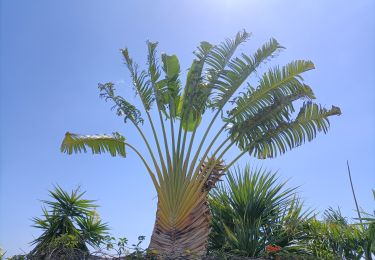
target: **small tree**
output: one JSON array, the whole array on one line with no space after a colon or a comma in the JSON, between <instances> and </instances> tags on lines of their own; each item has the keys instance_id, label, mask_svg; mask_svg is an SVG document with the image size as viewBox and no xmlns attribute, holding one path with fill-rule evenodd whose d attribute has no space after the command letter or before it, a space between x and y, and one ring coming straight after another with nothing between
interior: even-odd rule
<instances>
[{"instance_id":1,"label":"small tree","mask_svg":"<svg viewBox=\"0 0 375 260\"><path fill-rule=\"evenodd\" d=\"M29 257L34 258L38 258L46 257L50 259L57 259L62 256L68 257L70 259L81 259L81 256L89 253L88 245L93 247L97 247L104 242L106 237L108 228L106 224L101 221L96 211L97 205L93 204L94 200L87 200L82 198L85 192L80 192L78 188L69 193L56 186L54 191L49 191L52 201L42 201L48 207L43 207L43 218L33 217L34 224L33 226L43 231L43 233L31 243L35 244L35 248L30 252Z\"/></svg>"}]
</instances>

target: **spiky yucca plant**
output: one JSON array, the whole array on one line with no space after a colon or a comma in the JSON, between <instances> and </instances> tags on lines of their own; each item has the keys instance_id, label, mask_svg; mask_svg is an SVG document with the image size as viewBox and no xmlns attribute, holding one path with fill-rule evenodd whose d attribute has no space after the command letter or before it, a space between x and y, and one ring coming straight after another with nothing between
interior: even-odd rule
<instances>
[{"instance_id":1,"label":"spiky yucca plant","mask_svg":"<svg viewBox=\"0 0 375 260\"><path fill-rule=\"evenodd\" d=\"M96 211L95 201L82 198L85 192L80 192L78 188L70 193L63 190L61 187L57 186L54 190L49 191L52 201L42 201L48 207L43 207L43 218L37 217L33 218L34 226L44 232L31 243L36 246L28 255L30 259L40 259L44 257L47 259L55 259L59 253L66 253L66 249L76 250L77 256L73 259L81 259L82 255L89 253L88 245L97 248L104 242L109 229L106 223L101 221Z\"/></svg>"},{"instance_id":2,"label":"spiky yucca plant","mask_svg":"<svg viewBox=\"0 0 375 260\"><path fill-rule=\"evenodd\" d=\"M245 153L260 158L272 158L315 138L318 132L326 133L329 127L328 116L340 115L340 109L333 106L330 110L312 102L315 97L311 88L304 83L302 76L304 72L314 69L312 61L297 60L281 67L275 66L260 76L256 87L251 86L247 81L251 75L255 75L261 65L275 56L283 48L275 39L271 39L251 55L243 54L233 58L237 48L251 36L243 30L233 40L228 39L218 45L202 42L194 53L196 57L188 71L185 85L181 82L179 61L176 55L161 54L161 65L159 65L156 52L157 43L148 42L147 68L143 70L131 59L127 48L121 51L130 74L135 90L143 106L142 111L136 107L128 100L116 94L113 83L99 84L100 96L113 103L118 115L135 126L149 153L150 161L140 153L138 149L117 132L112 135L93 135L87 136L67 133L60 150L67 153L86 151L90 148L93 153L109 152L112 156L119 155L125 157L125 147L129 148L137 154L144 164L154 184L158 197L158 203L155 225L149 248L158 254L174 256L189 254L199 256L205 253L210 227L210 219L206 201L209 189L213 186L211 182L217 179ZM236 158L228 159L225 166L221 163L228 150L235 144L241 149ZM152 136L146 137L142 129L145 120L144 115L152 131ZM294 116L296 100L304 101L298 113ZM213 126L218 119L222 119L222 127L216 130ZM208 116L203 123L202 116L209 110ZM214 135L208 139L209 133ZM156 142L154 147L150 141ZM152 113L153 106L156 111Z\"/></svg>"},{"instance_id":3,"label":"spiky yucca plant","mask_svg":"<svg viewBox=\"0 0 375 260\"><path fill-rule=\"evenodd\" d=\"M226 184L219 185L218 189L211 191L209 199L211 212L213 216L212 231L210 235L209 251L214 254L220 253L225 255L232 254L239 256L254 257L260 257L266 254L266 247L272 245L281 246L284 251L302 253L303 249L298 244L299 240L305 239L305 234L303 231L303 223L311 217L311 210L303 210L303 204L296 196L296 188L286 188L287 182L280 182L277 177L276 173L260 168L251 168L247 165L243 168L236 168L228 171Z\"/></svg>"}]
</instances>

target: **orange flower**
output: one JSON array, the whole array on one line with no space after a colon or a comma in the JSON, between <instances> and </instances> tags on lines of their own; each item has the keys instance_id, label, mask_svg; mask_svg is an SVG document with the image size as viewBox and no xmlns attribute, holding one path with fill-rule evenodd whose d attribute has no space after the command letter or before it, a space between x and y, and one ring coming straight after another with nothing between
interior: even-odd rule
<instances>
[{"instance_id":1,"label":"orange flower","mask_svg":"<svg viewBox=\"0 0 375 260\"><path fill-rule=\"evenodd\" d=\"M272 253L279 252L282 248L280 246L274 245L267 245L265 249L267 250L265 251Z\"/></svg>"}]
</instances>

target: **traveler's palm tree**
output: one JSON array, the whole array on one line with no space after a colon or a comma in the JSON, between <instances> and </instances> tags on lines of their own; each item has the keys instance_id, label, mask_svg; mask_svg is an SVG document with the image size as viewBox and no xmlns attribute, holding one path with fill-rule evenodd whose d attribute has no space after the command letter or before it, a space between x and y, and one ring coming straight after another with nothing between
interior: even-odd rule
<instances>
[{"instance_id":1,"label":"traveler's palm tree","mask_svg":"<svg viewBox=\"0 0 375 260\"><path fill-rule=\"evenodd\" d=\"M243 54L233 58L237 48L249 38L250 34L244 31L238 33L233 40L228 39L216 46L203 41L194 53L196 57L188 71L185 84L181 83L179 59L174 55L161 54L160 65L156 56L157 43L148 42L147 68L142 71L129 55L128 49L123 49L122 53L136 92L143 106L140 110L126 99L116 94L113 83L99 84L100 96L109 101L113 102L118 116L133 124L143 140L151 159L147 160L134 145L117 132L110 135L78 135L67 132L60 150L67 153L91 151L95 153L109 152L112 156L126 156L126 147L136 153L143 162L154 184L158 197L156 220L149 248L158 254L167 255L204 255L206 248L210 226L210 214L207 205L207 194L228 168L245 154L263 159L274 157L315 138L318 132L326 133L329 127L329 116L340 114L340 109L333 106L330 110L312 102L315 97L311 88L305 84L301 74L314 68L312 61L296 60L282 67L276 66L258 76L257 72L260 66L278 54L283 47L274 39L268 41L252 55ZM223 159L232 145L237 145L239 149L237 156L224 163ZM152 137L146 137L143 131L144 117L152 129ZM257 86L253 87L247 81L253 75L258 77ZM299 112L295 114L295 102L301 100ZM209 118L202 124L202 116L209 110ZM221 128L215 130L214 123L221 119ZM156 110L156 114L151 114L152 107Z\"/></svg>"}]
</instances>

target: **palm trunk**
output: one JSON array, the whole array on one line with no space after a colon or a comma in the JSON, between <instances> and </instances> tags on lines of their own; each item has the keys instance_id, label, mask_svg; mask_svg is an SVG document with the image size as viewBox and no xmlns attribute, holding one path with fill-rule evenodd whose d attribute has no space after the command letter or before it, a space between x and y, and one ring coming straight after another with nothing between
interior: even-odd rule
<instances>
[{"instance_id":1,"label":"palm trunk","mask_svg":"<svg viewBox=\"0 0 375 260\"><path fill-rule=\"evenodd\" d=\"M180 258L184 259L201 257L205 255L208 241L208 236L210 232L211 221L211 217L208 205L207 200L204 200L195 207L188 216L188 220L184 226L177 230L164 230L158 223L159 218L157 210L156 216L156 220L149 247L149 250L155 253L162 258L169 258L173 259Z\"/></svg>"},{"instance_id":2,"label":"palm trunk","mask_svg":"<svg viewBox=\"0 0 375 260\"><path fill-rule=\"evenodd\" d=\"M149 251L164 259L195 259L200 258L206 255L207 249L208 239L211 227L211 215L207 200L207 196L210 189L214 188L217 181L219 181L223 173L224 166L222 161L218 161L211 157L201 168L201 175L203 179L206 174L206 170L214 163L215 164L214 168L207 179L203 188L200 192L205 194L204 199L193 208L187 218L184 225L178 229L169 229L167 230L159 224L159 203L156 215L156 219L149 247Z\"/></svg>"}]
</instances>

